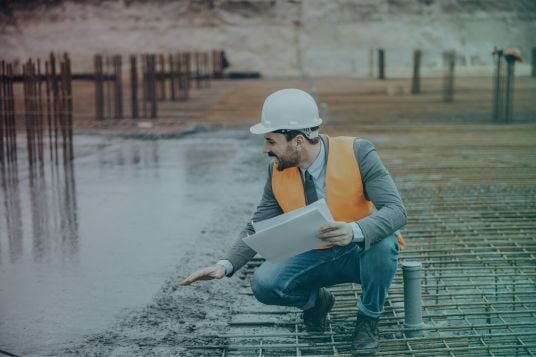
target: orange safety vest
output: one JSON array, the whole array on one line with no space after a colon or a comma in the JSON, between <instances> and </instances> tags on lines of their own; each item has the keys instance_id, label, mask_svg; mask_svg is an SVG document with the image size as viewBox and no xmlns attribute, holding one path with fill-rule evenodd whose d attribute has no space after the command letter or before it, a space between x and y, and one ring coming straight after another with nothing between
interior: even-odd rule
<instances>
[{"instance_id":1,"label":"orange safety vest","mask_svg":"<svg viewBox=\"0 0 536 357\"><path fill-rule=\"evenodd\" d=\"M354 143L357 138L344 136L330 138L324 134L323 136L329 145L325 179L326 193L326 201L335 221L353 222L370 215L373 209L373 203L365 198L361 175L354 150ZM302 176L298 167L288 168L282 171L277 171L277 162L274 162L272 173L272 191L279 205L285 213L302 207L306 206ZM401 249L405 248L405 243L401 235L396 236ZM332 248L331 244L318 248L323 249Z\"/></svg>"}]
</instances>

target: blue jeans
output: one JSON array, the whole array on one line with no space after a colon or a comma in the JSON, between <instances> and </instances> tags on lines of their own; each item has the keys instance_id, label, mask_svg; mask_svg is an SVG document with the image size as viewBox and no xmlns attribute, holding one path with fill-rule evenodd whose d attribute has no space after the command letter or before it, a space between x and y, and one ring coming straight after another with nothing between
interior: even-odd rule
<instances>
[{"instance_id":1,"label":"blue jeans","mask_svg":"<svg viewBox=\"0 0 536 357\"><path fill-rule=\"evenodd\" d=\"M392 234L363 252L355 242L343 247L335 246L329 249L308 251L278 263L264 262L255 272L251 282L251 287L254 295L262 304L292 306L305 310L312 308L315 304L320 288L342 283L352 282L361 284L362 292L358 304L359 313L375 318L381 316L387 292L396 272L399 249L395 236Z\"/></svg>"}]
</instances>

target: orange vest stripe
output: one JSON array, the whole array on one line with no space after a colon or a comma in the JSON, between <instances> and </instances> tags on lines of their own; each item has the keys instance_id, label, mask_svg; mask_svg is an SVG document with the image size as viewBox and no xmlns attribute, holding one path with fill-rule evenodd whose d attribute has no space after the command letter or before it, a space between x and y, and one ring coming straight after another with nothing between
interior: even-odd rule
<instances>
[{"instance_id":1,"label":"orange vest stripe","mask_svg":"<svg viewBox=\"0 0 536 357\"><path fill-rule=\"evenodd\" d=\"M362 180L354 150L355 137L333 137L323 136L328 145L328 155L326 169L326 201L335 221L353 222L370 215L373 208L373 203L367 200L364 194ZM298 167L288 168L282 171L277 171L277 162L275 162L272 171L272 191L279 205L285 213L306 206L302 176ZM401 250L405 243L397 236ZM323 249L332 247L328 245L318 248Z\"/></svg>"}]
</instances>

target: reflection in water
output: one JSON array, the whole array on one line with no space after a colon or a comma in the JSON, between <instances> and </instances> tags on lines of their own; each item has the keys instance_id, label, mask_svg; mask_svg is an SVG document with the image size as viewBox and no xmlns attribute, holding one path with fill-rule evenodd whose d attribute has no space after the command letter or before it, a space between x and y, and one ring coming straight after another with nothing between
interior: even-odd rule
<instances>
[{"instance_id":1,"label":"reflection in water","mask_svg":"<svg viewBox=\"0 0 536 357\"><path fill-rule=\"evenodd\" d=\"M59 210L61 220L60 233L63 242L62 246L68 249L69 256L72 256L78 253L79 235L78 224L78 215L76 195L75 175L73 162L70 162L64 165L63 176L63 183L57 170L56 172L56 184L55 184L58 200L58 212Z\"/></svg>"},{"instance_id":2,"label":"reflection in water","mask_svg":"<svg viewBox=\"0 0 536 357\"><path fill-rule=\"evenodd\" d=\"M61 244L61 251L70 257L77 254L79 237L78 228L75 174L73 161L62 164L51 162L48 177L44 165L29 165L29 197L30 215L33 241L32 250L34 260L39 261L52 255L51 246ZM16 262L23 252L24 237L23 230L23 213L21 207L21 197L18 167L16 163L1 166L1 181L4 205L5 229L7 233L7 242L3 239L0 240L0 249L7 243L11 264ZM56 242L59 236L62 242Z\"/></svg>"},{"instance_id":3,"label":"reflection in water","mask_svg":"<svg viewBox=\"0 0 536 357\"><path fill-rule=\"evenodd\" d=\"M2 161L1 170L1 179L4 202L7 237L7 241L10 260L13 263L19 258L22 253L23 243L23 238L21 208L18 172L16 162L6 167ZM0 240L0 244L5 243Z\"/></svg>"},{"instance_id":4,"label":"reflection in water","mask_svg":"<svg viewBox=\"0 0 536 357\"><path fill-rule=\"evenodd\" d=\"M46 191L45 175L43 165L39 165L37 171L34 165L29 165L29 184L30 194L33 237L33 245L34 257L37 259L41 258L42 254L47 248L49 246L47 230L49 226L48 213L49 212Z\"/></svg>"},{"instance_id":5,"label":"reflection in water","mask_svg":"<svg viewBox=\"0 0 536 357\"><path fill-rule=\"evenodd\" d=\"M71 161L61 165L52 165L50 172L50 189L49 191L51 204L47 204L48 199L46 195L43 191L36 191L33 195L35 202L41 200L42 207L49 207L41 221L45 226L47 230L44 237L45 241L40 244L34 244L34 257L38 258L43 255L48 255L50 245L57 239L61 239L61 251L67 256L72 258L78 253L79 235L78 231L77 206L74 165ZM39 242L39 236L34 233L34 242Z\"/></svg>"},{"instance_id":6,"label":"reflection in water","mask_svg":"<svg viewBox=\"0 0 536 357\"><path fill-rule=\"evenodd\" d=\"M118 172L121 176L130 175L137 177L141 173L145 174L149 173L158 179L159 172L158 168L160 159L159 154L159 140L135 141L126 140L111 150L99 150L98 162L101 169L119 168Z\"/></svg>"},{"instance_id":7,"label":"reflection in water","mask_svg":"<svg viewBox=\"0 0 536 357\"><path fill-rule=\"evenodd\" d=\"M110 324L117 313L149 302L166 278L175 274L177 261L187 253L185 247L193 243L203 229L213 222L212 212L217 204L228 198L226 192L232 179L237 142L199 139L151 141L82 137L76 141L78 157L73 166L46 162L44 175L37 166L30 176L28 166L19 165L17 181L21 196L12 189L1 190L18 199L18 213L13 216L20 221L11 227L21 228L20 219L25 234L18 233L18 242L22 242L22 253L15 264L9 262L5 212L14 212L12 203L0 204L0 231L3 260L0 265L0 338L3 348L24 355L57 355L56 350L88 333L97 332ZM107 144L96 151L97 144L102 142ZM118 159L122 157L124 165L118 166Z\"/></svg>"}]
</instances>

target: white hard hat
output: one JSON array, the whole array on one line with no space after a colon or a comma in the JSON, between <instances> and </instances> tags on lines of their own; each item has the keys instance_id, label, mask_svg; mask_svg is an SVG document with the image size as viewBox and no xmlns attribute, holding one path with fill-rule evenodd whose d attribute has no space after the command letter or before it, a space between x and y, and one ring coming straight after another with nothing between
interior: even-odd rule
<instances>
[{"instance_id":1,"label":"white hard hat","mask_svg":"<svg viewBox=\"0 0 536 357\"><path fill-rule=\"evenodd\" d=\"M263 105L261 118L261 122L251 127L250 132L254 134L262 134L282 129L297 130L310 128L318 126L323 122L319 116L318 107L313 97L306 92L298 89L284 89L275 92L268 96Z\"/></svg>"}]
</instances>

